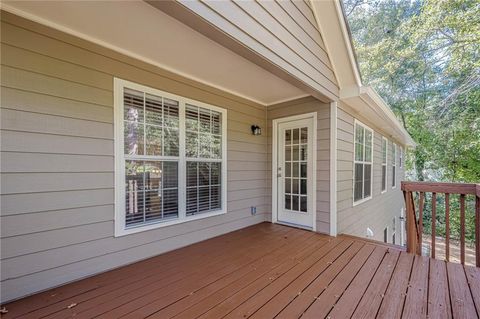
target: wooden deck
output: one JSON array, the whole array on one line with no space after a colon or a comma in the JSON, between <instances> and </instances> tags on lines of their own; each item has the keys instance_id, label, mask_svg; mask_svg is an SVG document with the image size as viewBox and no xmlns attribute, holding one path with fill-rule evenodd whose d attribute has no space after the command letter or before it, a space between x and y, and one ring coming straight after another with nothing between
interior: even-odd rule
<instances>
[{"instance_id":1,"label":"wooden deck","mask_svg":"<svg viewBox=\"0 0 480 319\"><path fill-rule=\"evenodd\" d=\"M7 304L8 313L1 318L94 318L262 318L400 318L477 318L480 310L480 268L466 267L405 253L397 248L345 236L335 238L283 226L263 223L158 256Z\"/></svg>"}]
</instances>

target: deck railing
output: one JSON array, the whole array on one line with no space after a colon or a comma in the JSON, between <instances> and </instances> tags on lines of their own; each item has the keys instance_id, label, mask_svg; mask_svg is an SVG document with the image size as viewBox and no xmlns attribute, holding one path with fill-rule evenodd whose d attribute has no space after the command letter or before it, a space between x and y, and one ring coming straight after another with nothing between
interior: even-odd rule
<instances>
[{"instance_id":1,"label":"deck railing","mask_svg":"<svg viewBox=\"0 0 480 319\"><path fill-rule=\"evenodd\" d=\"M405 198L406 210L407 251L415 254L422 255L422 243L424 236L424 215L428 197L427 194L431 193L431 200L429 208L430 226L430 257L435 258L437 233L437 203L441 203L441 197L444 197L444 209L445 219L443 220L445 229L444 233L445 247L445 259L450 262L451 222L451 201L454 196L458 197L459 205L459 223L460 231L459 235L460 257L460 263L465 264L466 206L466 200L475 201L474 224L474 238L473 242L475 257L475 265L480 268L480 184L444 183L422 182L402 182L402 190Z\"/></svg>"}]
</instances>

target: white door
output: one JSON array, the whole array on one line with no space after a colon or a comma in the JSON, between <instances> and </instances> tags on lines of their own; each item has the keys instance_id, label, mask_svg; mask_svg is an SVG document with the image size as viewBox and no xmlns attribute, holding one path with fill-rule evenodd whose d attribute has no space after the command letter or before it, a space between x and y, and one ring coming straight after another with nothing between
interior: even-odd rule
<instances>
[{"instance_id":1,"label":"white door","mask_svg":"<svg viewBox=\"0 0 480 319\"><path fill-rule=\"evenodd\" d=\"M283 223L304 228L314 229L314 223L315 215L314 209L315 205L314 200L314 182L315 178L314 165L315 156L314 151L315 134L314 129L314 117L299 119L280 119L275 125L277 130L276 165L276 196L276 222Z\"/></svg>"}]
</instances>

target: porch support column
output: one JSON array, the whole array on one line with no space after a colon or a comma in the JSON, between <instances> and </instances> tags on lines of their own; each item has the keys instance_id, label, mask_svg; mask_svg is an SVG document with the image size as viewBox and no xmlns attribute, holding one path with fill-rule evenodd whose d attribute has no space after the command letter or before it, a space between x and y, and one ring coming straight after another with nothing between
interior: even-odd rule
<instances>
[{"instance_id":1,"label":"porch support column","mask_svg":"<svg viewBox=\"0 0 480 319\"><path fill-rule=\"evenodd\" d=\"M337 236L337 102L330 102L330 224L330 236Z\"/></svg>"}]
</instances>

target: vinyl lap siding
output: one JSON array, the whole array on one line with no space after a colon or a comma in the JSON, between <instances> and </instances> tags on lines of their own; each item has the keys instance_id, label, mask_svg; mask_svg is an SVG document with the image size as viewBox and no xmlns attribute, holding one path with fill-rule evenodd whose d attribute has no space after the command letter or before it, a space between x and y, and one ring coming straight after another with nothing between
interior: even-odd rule
<instances>
[{"instance_id":1,"label":"vinyl lap siding","mask_svg":"<svg viewBox=\"0 0 480 319\"><path fill-rule=\"evenodd\" d=\"M1 149L2 153L1 172L1 288L2 302L142 259L246 226L264 221L269 208L266 202L267 137L250 135L250 126L253 122L266 127L265 107L205 86L62 33L2 12L1 93ZM228 110L228 174L227 214L117 238L113 238L114 228L114 194L113 77L117 77L222 107ZM257 206L257 216L250 216L250 206Z\"/></svg>"},{"instance_id":2,"label":"vinyl lap siding","mask_svg":"<svg viewBox=\"0 0 480 319\"><path fill-rule=\"evenodd\" d=\"M272 186L272 175L271 170L272 166L271 162L272 158L272 120L285 117L307 113L317 112L317 161L316 184L317 189L316 198L316 205L317 231L323 233L329 233L330 210L329 203L330 176L329 175L330 151L330 108L329 104L321 102L312 97L307 97L296 100L268 106L267 110L268 128L268 166L267 177L268 185L267 194L271 194ZM271 207L271 196L267 202Z\"/></svg>"},{"instance_id":3,"label":"vinyl lap siding","mask_svg":"<svg viewBox=\"0 0 480 319\"><path fill-rule=\"evenodd\" d=\"M392 220L396 216L396 236L399 241L400 223L398 218L401 210L404 206L403 196L400 187L400 181L404 179L404 168L399 168L399 151L397 151L397 188L393 190L391 186L392 176L392 167L391 162L393 153L392 148L392 140L389 138L387 174L387 192L381 195L381 143L382 135L373 124L360 116L355 117L374 130L373 169L373 176L372 199L353 207L353 183L354 121L353 111L343 104L339 103L337 123L337 205L338 233L342 233L365 237L367 227L371 228L374 233L373 239L383 241L383 231L385 227L389 228L388 237L391 242Z\"/></svg>"},{"instance_id":4,"label":"vinyl lap siding","mask_svg":"<svg viewBox=\"0 0 480 319\"><path fill-rule=\"evenodd\" d=\"M212 1L194 0L196 1L179 1L182 5L258 54L302 81L312 88L323 92L327 91L330 98L338 98L338 85L322 39L315 20L311 7L302 1Z\"/></svg>"}]
</instances>

